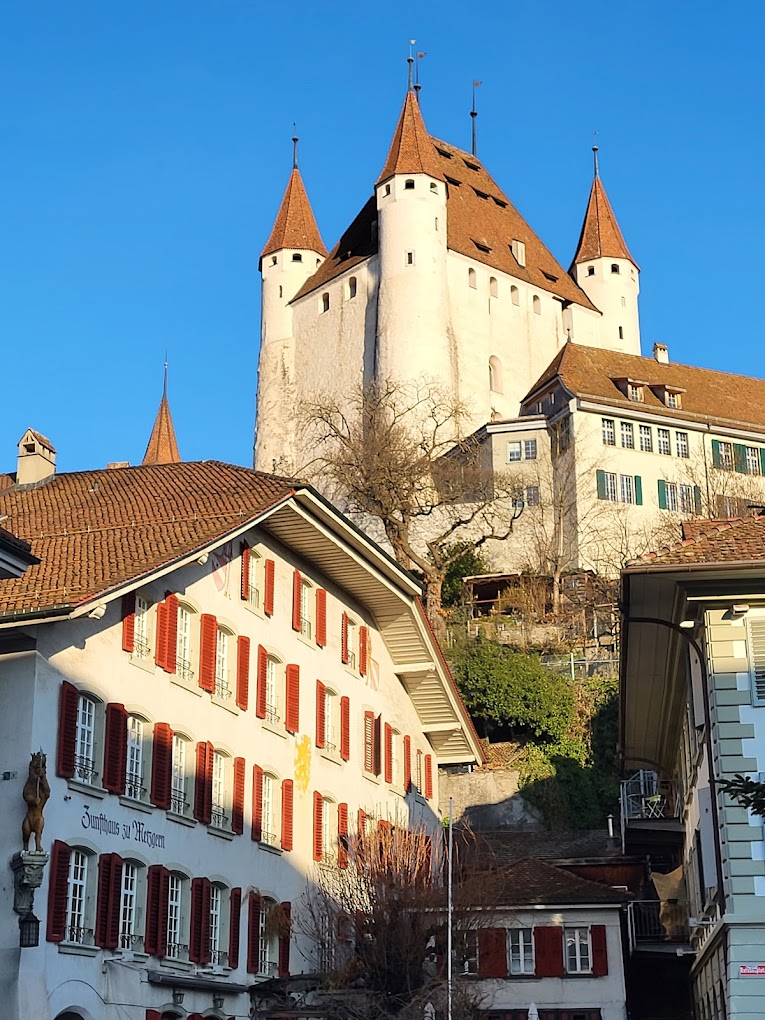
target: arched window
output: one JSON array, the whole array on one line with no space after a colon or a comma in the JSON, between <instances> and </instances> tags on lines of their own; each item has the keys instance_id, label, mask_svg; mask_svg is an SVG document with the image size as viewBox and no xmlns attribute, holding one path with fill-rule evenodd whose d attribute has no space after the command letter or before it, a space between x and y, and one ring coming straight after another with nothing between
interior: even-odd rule
<instances>
[{"instance_id":1,"label":"arched window","mask_svg":"<svg viewBox=\"0 0 765 1020\"><path fill-rule=\"evenodd\" d=\"M119 940L119 948L128 950L133 949L142 937L139 928L139 922L141 915L141 904L144 900L142 887L143 867L138 862L130 860L124 860L122 866L119 914L120 919Z\"/></svg>"},{"instance_id":2,"label":"arched window","mask_svg":"<svg viewBox=\"0 0 765 1020\"><path fill-rule=\"evenodd\" d=\"M298 263L302 262L303 258L302 254L300 253L293 253L292 257L292 261Z\"/></svg>"},{"instance_id":3,"label":"arched window","mask_svg":"<svg viewBox=\"0 0 765 1020\"><path fill-rule=\"evenodd\" d=\"M492 276L489 281L490 296L494 298L498 298L498 282L496 278Z\"/></svg>"},{"instance_id":4,"label":"arched window","mask_svg":"<svg viewBox=\"0 0 765 1020\"><path fill-rule=\"evenodd\" d=\"M328 312L330 307L330 294L326 292L321 295L321 311L324 313Z\"/></svg>"},{"instance_id":5,"label":"arched window","mask_svg":"<svg viewBox=\"0 0 765 1020\"><path fill-rule=\"evenodd\" d=\"M357 277L352 277L348 279L347 288L347 298L352 299L356 297L357 291Z\"/></svg>"},{"instance_id":6,"label":"arched window","mask_svg":"<svg viewBox=\"0 0 765 1020\"><path fill-rule=\"evenodd\" d=\"M518 306L520 303L520 299L519 288L513 284L511 287L511 300L514 305Z\"/></svg>"},{"instance_id":7,"label":"arched window","mask_svg":"<svg viewBox=\"0 0 765 1020\"><path fill-rule=\"evenodd\" d=\"M489 373L490 391L501 394L503 390L502 367L500 359L493 355L489 360Z\"/></svg>"},{"instance_id":8,"label":"arched window","mask_svg":"<svg viewBox=\"0 0 765 1020\"><path fill-rule=\"evenodd\" d=\"M101 744L103 707L95 698L82 692L78 697L77 706L77 716L74 745L74 779L89 785L97 785L96 756Z\"/></svg>"},{"instance_id":9,"label":"arched window","mask_svg":"<svg viewBox=\"0 0 765 1020\"><path fill-rule=\"evenodd\" d=\"M252 547L246 547L242 553L242 570L244 574L242 581L242 595L248 606L254 609L261 609L261 577L263 569L263 560L260 554Z\"/></svg>"},{"instance_id":10,"label":"arched window","mask_svg":"<svg viewBox=\"0 0 765 1020\"><path fill-rule=\"evenodd\" d=\"M469 285L472 289L476 289L477 285L477 279L476 272L472 267L468 269L468 281Z\"/></svg>"},{"instance_id":11,"label":"arched window","mask_svg":"<svg viewBox=\"0 0 765 1020\"><path fill-rule=\"evenodd\" d=\"M277 265L278 263L278 257L274 254L271 258L271 265Z\"/></svg>"},{"instance_id":12,"label":"arched window","mask_svg":"<svg viewBox=\"0 0 765 1020\"><path fill-rule=\"evenodd\" d=\"M228 775L230 762L228 755L221 751L214 749L212 768L212 799L211 826L221 829L228 829L230 825L230 817L227 813L229 799L229 779Z\"/></svg>"},{"instance_id":13,"label":"arched window","mask_svg":"<svg viewBox=\"0 0 765 1020\"><path fill-rule=\"evenodd\" d=\"M210 888L210 894L209 947L210 961L213 966L226 966L228 962L228 953L224 947L228 945L227 930L227 923L229 900L229 890L220 883L211 883Z\"/></svg>"},{"instance_id":14,"label":"arched window","mask_svg":"<svg viewBox=\"0 0 765 1020\"><path fill-rule=\"evenodd\" d=\"M167 910L166 943L165 957L172 960L182 960L187 958L188 946L188 878L181 873L171 872L168 881Z\"/></svg>"},{"instance_id":15,"label":"arched window","mask_svg":"<svg viewBox=\"0 0 765 1020\"><path fill-rule=\"evenodd\" d=\"M125 786L125 794L128 798L139 801L146 799L147 793L148 754L146 753L145 742L149 726L142 718L136 715L127 715L127 740Z\"/></svg>"},{"instance_id":16,"label":"arched window","mask_svg":"<svg viewBox=\"0 0 765 1020\"><path fill-rule=\"evenodd\" d=\"M151 604L145 596L136 593L134 611L134 634L133 649L131 658L141 660L150 659L152 652L152 623Z\"/></svg>"},{"instance_id":17,"label":"arched window","mask_svg":"<svg viewBox=\"0 0 765 1020\"><path fill-rule=\"evenodd\" d=\"M181 602L178 606L176 648L176 673L183 680L190 682L194 677L194 671L191 664L194 660L195 652L194 644L198 630L194 625L195 611L187 604Z\"/></svg>"},{"instance_id":18,"label":"arched window","mask_svg":"<svg viewBox=\"0 0 765 1020\"><path fill-rule=\"evenodd\" d=\"M192 751L190 738L181 733L173 733L172 748L171 801L171 811L182 816L187 816L190 809L189 786L189 780L192 764Z\"/></svg>"},{"instance_id":19,"label":"arched window","mask_svg":"<svg viewBox=\"0 0 765 1020\"><path fill-rule=\"evenodd\" d=\"M541 298L537 295L533 295L533 310L535 314L541 314Z\"/></svg>"},{"instance_id":20,"label":"arched window","mask_svg":"<svg viewBox=\"0 0 765 1020\"><path fill-rule=\"evenodd\" d=\"M405 190L413 190L415 187L415 181L412 179L406 179L404 185Z\"/></svg>"},{"instance_id":21,"label":"arched window","mask_svg":"<svg viewBox=\"0 0 765 1020\"><path fill-rule=\"evenodd\" d=\"M281 721L281 704L280 691L283 686L281 682L284 674L284 665L275 655L266 653L265 684L265 720L275 725Z\"/></svg>"},{"instance_id":22,"label":"arched window","mask_svg":"<svg viewBox=\"0 0 765 1020\"><path fill-rule=\"evenodd\" d=\"M232 692L231 677L234 656L235 636L227 629L219 625L217 629L216 647L215 683L214 696L227 702L231 697Z\"/></svg>"},{"instance_id":23,"label":"arched window","mask_svg":"<svg viewBox=\"0 0 765 1020\"><path fill-rule=\"evenodd\" d=\"M277 846L278 842L277 831L279 827L277 793L279 786L278 781L273 774L264 771L262 780L261 821L262 828L261 841L271 846Z\"/></svg>"},{"instance_id":24,"label":"arched window","mask_svg":"<svg viewBox=\"0 0 765 1020\"><path fill-rule=\"evenodd\" d=\"M614 263L615 264L611 264L611 273L614 274L618 274L620 273L620 269L619 265Z\"/></svg>"}]
</instances>

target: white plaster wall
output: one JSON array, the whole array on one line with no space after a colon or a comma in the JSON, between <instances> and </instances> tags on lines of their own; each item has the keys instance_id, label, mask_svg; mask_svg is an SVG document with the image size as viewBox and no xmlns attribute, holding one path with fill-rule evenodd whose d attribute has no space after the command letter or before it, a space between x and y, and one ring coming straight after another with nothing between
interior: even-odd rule
<instances>
[{"instance_id":1,"label":"white plaster wall","mask_svg":"<svg viewBox=\"0 0 765 1020\"><path fill-rule=\"evenodd\" d=\"M576 265L575 278L595 306L603 313L599 330L599 347L639 355L640 351L640 331L638 306L639 284L639 272L630 260L621 258L598 258ZM619 273L612 273L611 265L618 265ZM594 275L587 275L590 267L595 269ZM619 338L619 325L623 331L623 338Z\"/></svg>"}]
</instances>

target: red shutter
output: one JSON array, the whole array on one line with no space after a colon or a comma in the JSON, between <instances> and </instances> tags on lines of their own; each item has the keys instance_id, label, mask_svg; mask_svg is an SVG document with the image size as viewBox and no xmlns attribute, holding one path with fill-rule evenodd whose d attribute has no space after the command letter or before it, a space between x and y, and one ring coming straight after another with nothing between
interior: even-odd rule
<instances>
[{"instance_id":1,"label":"red shutter","mask_svg":"<svg viewBox=\"0 0 765 1020\"><path fill-rule=\"evenodd\" d=\"M262 802L263 770L257 765L253 765L253 772L252 816L251 833L251 840L258 842L262 839Z\"/></svg>"},{"instance_id":2,"label":"red shutter","mask_svg":"<svg viewBox=\"0 0 765 1020\"><path fill-rule=\"evenodd\" d=\"M535 955L535 976L540 977L564 977L563 936L563 930L559 925L537 927L533 928Z\"/></svg>"},{"instance_id":3,"label":"red shutter","mask_svg":"<svg viewBox=\"0 0 765 1020\"><path fill-rule=\"evenodd\" d=\"M378 715L374 720L373 735L373 771L376 776L380 775L382 766L381 759L381 742L382 738L381 729L381 716Z\"/></svg>"},{"instance_id":4,"label":"red shutter","mask_svg":"<svg viewBox=\"0 0 765 1020\"><path fill-rule=\"evenodd\" d=\"M282 801L281 824L281 846L284 851L291 851L293 848L293 807L294 795L293 780L289 779L282 780Z\"/></svg>"},{"instance_id":5,"label":"red shutter","mask_svg":"<svg viewBox=\"0 0 765 1020\"><path fill-rule=\"evenodd\" d=\"M343 760L348 761L350 757L350 705L349 698L344 696L340 701L340 755Z\"/></svg>"},{"instance_id":6,"label":"red shutter","mask_svg":"<svg viewBox=\"0 0 765 1020\"><path fill-rule=\"evenodd\" d=\"M316 861L321 861L323 854L323 800L322 795L318 792L314 792L313 819L313 859Z\"/></svg>"},{"instance_id":7,"label":"red shutter","mask_svg":"<svg viewBox=\"0 0 765 1020\"><path fill-rule=\"evenodd\" d=\"M384 727L385 743L385 783L393 783L393 729L387 722Z\"/></svg>"},{"instance_id":8,"label":"red shutter","mask_svg":"<svg viewBox=\"0 0 765 1020\"><path fill-rule=\"evenodd\" d=\"M359 629L359 672L361 676L366 676L368 667L368 628L362 625Z\"/></svg>"},{"instance_id":9,"label":"red shutter","mask_svg":"<svg viewBox=\"0 0 765 1020\"><path fill-rule=\"evenodd\" d=\"M147 870L147 895L146 918L144 945L145 953L156 956L164 956L167 948L167 924L169 871L160 865L152 865Z\"/></svg>"},{"instance_id":10,"label":"red shutter","mask_svg":"<svg viewBox=\"0 0 765 1020\"><path fill-rule=\"evenodd\" d=\"M62 681L59 698L59 721L56 768L57 775L66 778L73 778L75 771L75 751L79 694L77 688L67 681Z\"/></svg>"},{"instance_id":11,"label":"red shutter","mask_svg":"<svg viewBox=\"0 0 765 1020\"><path fill-rule=\"evenodd\" d=\"M64 940L66 932L66 924L68 889L69 864L71 851L68 845L61 841L55 840L52 847L51 854L47 917L46 940L52 942L60 942Z\"/></svg>"},{"instance_id":12,"label":"red shutter","mask_svg":"<svg viewBox=\"0 0 765 1020\"><path fill-rule=\"evenodd\" d=\"M159 667L164 668L165 667L167 652L167 605L163 602L157 605L156 618L156 638L155 661Z\"/></svg>"},{"instance_id":13,"label":"red shutter","mask_svg":"<svg viewBox=\"0 0 765 1020\"><path fill-rule=\"evenodd\" d=\"M237 639L237 671L236 704L240 710L246 711L248 707L249 675L250 665L250 638L242 635Z\"/></svg>"},{"instance_id":14,"label":"red shutter","mask_svg":"<svg viewBox=\"0 0 765 1020\"><path fill-rule=\"evenodd\" d=\"M359 839L363 839L365 834L366 829L367 813L362 809L358 809L357 818L357 835Z\"/></svg>"},{"instance_id":15,"label":"red shutter","mask_svg":"<svg viewBox=\"0 0 765 1020\"><path fill-rule=\"evenodd\" d=\"M122 601L122 647L124 651L133 652L134 648L135 612L135 605L136 597L134 592L123 594Z\"/></svg>"},{"instance_id":16,"label":"red shutter","mask_svg":"<svg viewBox=\"0 0 765 1020\"><path fill-rule=\"evenodd\" d=\"M127 713L123 704L111 703L106 705L105 722L103 785L105 789L114 794L124 794L125 786L127 743Z\"/></svg>"},{"instance_id":17,"label":"red shutter","mask_svg":"<svg viewBox=\"0 0 765 1020\"><path fill-rule=\"evenodd\" d=\"M324 749L326 741L326 687L321 681L317 680L316 685L316 746Z\"/></svg>"},{"instance_id":18,"label":"red shutter","mask_svg":"<svg viewBox=\"0 0 765 1020\"><path fill-rule=\"evenodd\" d=\"M411 788L411 736L405 736L403 740L404 768L404 788L408 793Z\"/></svg>"},{"instance_id":19,"label":"red shutter","mask_svg":"<svg viewBox=\"0 0 765 1020\"><path fill-rule=\"evenodd\" d=\"M245 543L241 543L241 600L249 601L250 594L250 582L249 578L250 572L250 547Z\"/></svg>"},{"instance_id":20,"label":"red shutter","mask_svg":"<svg viewBox=\"0 0 765 1020\"><path fill-rule=\"evenodd\" d=\"M592 975L598 977L608 975L608 967L606 937L606 927L603 925L593 925L590 930L592 949Z\"/></svg>"},{"instance_id":21,"label":"red shutter","mask_svg":"<svg viewBox=\"0 0 765 1020\"><path fill-rule=\"evenodd\" d=\"M172 757L173 731L167 723L156 723L154 727L150 798L152 803L159 808L166 810L170 809L171 799Z\"/></svg>"},{"instance_id":22,"label":"red shutter","mask_svg":"<svg viewBox=\"0 0 765 1020\"><path fill-rule=\"evenodd\" d=\"M216 648L217 642L217 621L214 615L208 614L200 614L200 650L199 673L199 685L204 691L213 692L215 687Z\"/></svg>"},{"instance_id":23,"label":"red shutter","mask_svg":"<svg viewBox=\"0 0 765 1020\"><path fill-rule=\"evenodd\" d=\"M294 631L301 631L301 604L302 580L300 572L294 569L293 578L293 595L292 618L292 626Z\"/></svg>"},{"instance_id":24,"label":"red shutter","mask_svg":"<svg viewBox=\"0 0 765 1020\"><path fill-rule=\"evenodd\" d=\"M194 817L204 824L210 825L212 813L212 778L213 746L207 742L198 742L196 752L195 784L194 793Z\"/></svg>"},{"instance_id":25,"label":"red shutter","mask_svg":"<svg viewBox=\"0 0 765 1020\"><path fill-rule=\"evenodd\" d=\"M105 949L117 949L119 944L122 879L123 860L119 855L112 853L101 855L98 864L97 899L94 939L96 945Z\"/></svg>"},{"instance_id":26,"label":"red shutter","mask_svg":"<svg viewBox=\"0 0 765 1020\"><path fill-rule=\"evenodd\" d=\"M433 795L433 782L432 759L432 755L426 753L425 758L425 797L428 799L432 799Z\"/></svg>"},{"instance_id":27,"label":"red shutter","mask_svg":"<svg viewBox=\"0 0 765 1020\"><path fill-rule=\"evenodd\" d=\"M290 953L291 931L291 906L290 902L282 902L280 905L285 927L279 937L278 952L278 971L279 977L288 977L290 973Z\"/></svg>"},{"instance_id":28,"label":"red shutter","mask_svg":"<svg viewBox=\"0 0 765 1020\"><path fill-rule=\"evenodd\" d=\"M241 902L242 896L241 888L231 888L230 895L229 938L228 959L228 966L233 969L237 969L239 962L240 934Z\"/></svg>"},{"instance_id":29,"label":"red shutter","mask_svg":"<svg viewBox=\"0 0 765 1020\"><path fill-rule=\"evenodd\" d=\"M299 729L299 666L294 664L286 666L286 703L285 726L286 730L292 733L296 733Z\"/></svg>"},{"instance_id":30,"label":"red shutter","mask_svg":"<svg viewBox=\"0 0 765 1020\"><path fill-rule=\"evenodd\" d=\"M162 1015L160 1011L149 1008L147 1008L145 1014L145 1020L162 1020Z\"/></svg>"},{"instance_id":31,"label":"red shutter","mask_svg":"<svg viewBox=\"0 0 765 1020\"><path fill-rule=\"evenodd\" d=\"M341 658L343 663L346 664L349 662L349 621L347 613L342 613L341 651Z\"/></svg>"},{"instance_id":32,"label":"red shutter","mask_svg":"<svg viewBox=\"0 0 765 1020\"><path fill-rule=\"evenodd\" d=\"M274 609L275 570L275 565L273 559L266 559L264 571L265 575L264 608L264 612L269 616L273 615Z\"/></svg>"},{"instance_id":33,"label":"red shutter","mask_svg":"<svg viewBox=\"0 0 765 1020\"><path fill-rule=\"evenodd\" d=\"M337 820L338 834L338 867L342 869L346 868L348 863L348 806L345 802L338 804L338 816Z\"/></svg>"},{"instance_id":34,"label":"red shutter","mask_svg":"<svg viewBox=\"0 0 765 1020\"><path fill-rule=\"evenodd\" d=\"M245 760L241 757L236 757L233 762L233 784L232 817L231 825L233 833L241 835L244 829L244 805L245 783Z\"/></svg>"},{"instance_id":35,"label":"red shutter","mask_svg":"<svg viewBox=\"0 0 765 1020\"><path fill-rule=\"evenodd\" d=\"M318 646L325 647L327 643L326 630L326 619L327 593L325 589L321 588L316 590L316 642Z\"/></svg>"},{"instance_id":36,"label":"red shutter","mask_svg":"<svg viewBox=\"0 0 765 1020\"><path fill-rule=\"evenodd\" d=\"M503 978L508 976L507 961L506 934L505 929L478 929L478 970L479 976L489 978Z\"/></svg>"},{"instance_id":37,"label":"red shutter","mask_svg":"<svg viewBox=\"0 0 765 1020\"><path fill-rule=\"evenodd\" d=\"M256 975L259 971L259 931L261 900L259 894L254 891L250 893L248 905L248 935L247 958L247 972Z\"/></svg>"},{"instance_id":38,"label":"red shutter","mask_svg":"<svg viewBox=\"0 0 765 1020\"><path fill-rule=\"evenodd\" d=\"M265 718L266 714L266 684L268 657L266 650L263 646L259 646L258 651L257 674L256 705L256 714L258 718Z\"/></svg>"},{"instance_id":39,"label":"red shutter","mask_svg":"<svg viewBox=\"0 0 765 1020\"><path fill-rule=\"evenodd\" d=\"M176 673L178 618L179 601L175 594L168 594L165 603L166 608L164 620L166 633L165 656L162 665L165 671L171 673Z\"/></svg>"},{"instance_id":40,"label":"red shutter","mask_svg":"<svg viewBox=\"0 0 765 1020\"><path fill-rule=\"evenodd\" d=\"M210 959L209 935L210 923L210 881L205 878L194 878L191 883L189 955L189 960L193 963L203 965L208 963Z\"/></svg>"}]
</instances>

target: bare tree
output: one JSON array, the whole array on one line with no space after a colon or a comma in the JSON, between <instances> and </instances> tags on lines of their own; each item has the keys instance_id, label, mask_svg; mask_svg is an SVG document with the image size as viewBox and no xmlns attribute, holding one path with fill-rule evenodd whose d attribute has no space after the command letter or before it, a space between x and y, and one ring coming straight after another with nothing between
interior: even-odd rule
<instances>
[{"instance_id":1,"label":"bare tree","mask_svg":"<svg viewBox=\"0 0 765 1020\"><path fill-rule=\"evenodd\" d=\"M301 405L300 419L312 457L299 472L364 525L371 518L379 522L398 562L423 574L426 610L433 627L442 630L441 588L448 566L462 554L459 544L468 541L478 548L491 539L502 541L509 536L523 505L518 496L522 479L493 471L488 447L463 433L467 409L434 384L422 382L405 385L389 381L358 389L341 401L334 396L318 397Z\"/></svg>"}]
</instances>

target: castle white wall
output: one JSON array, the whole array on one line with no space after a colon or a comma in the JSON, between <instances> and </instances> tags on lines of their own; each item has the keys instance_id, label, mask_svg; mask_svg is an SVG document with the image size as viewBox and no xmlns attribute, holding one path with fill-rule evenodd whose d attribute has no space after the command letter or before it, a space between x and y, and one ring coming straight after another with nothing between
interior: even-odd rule
<instances>
[{"instance_id":1,"label":"castle white wall","mask_svg":"<svg viewBox=\"0 0 765 1020\"><path fill-rule=\"evenodd\" d=\"M575 279L593 303L602 313L599 325L599 347L636 355L640 354L640 333L638 307L639 283L639 272L631 261L623 258L598 258L577 264L574 268Z\"/></svg>"}]
</instances>

